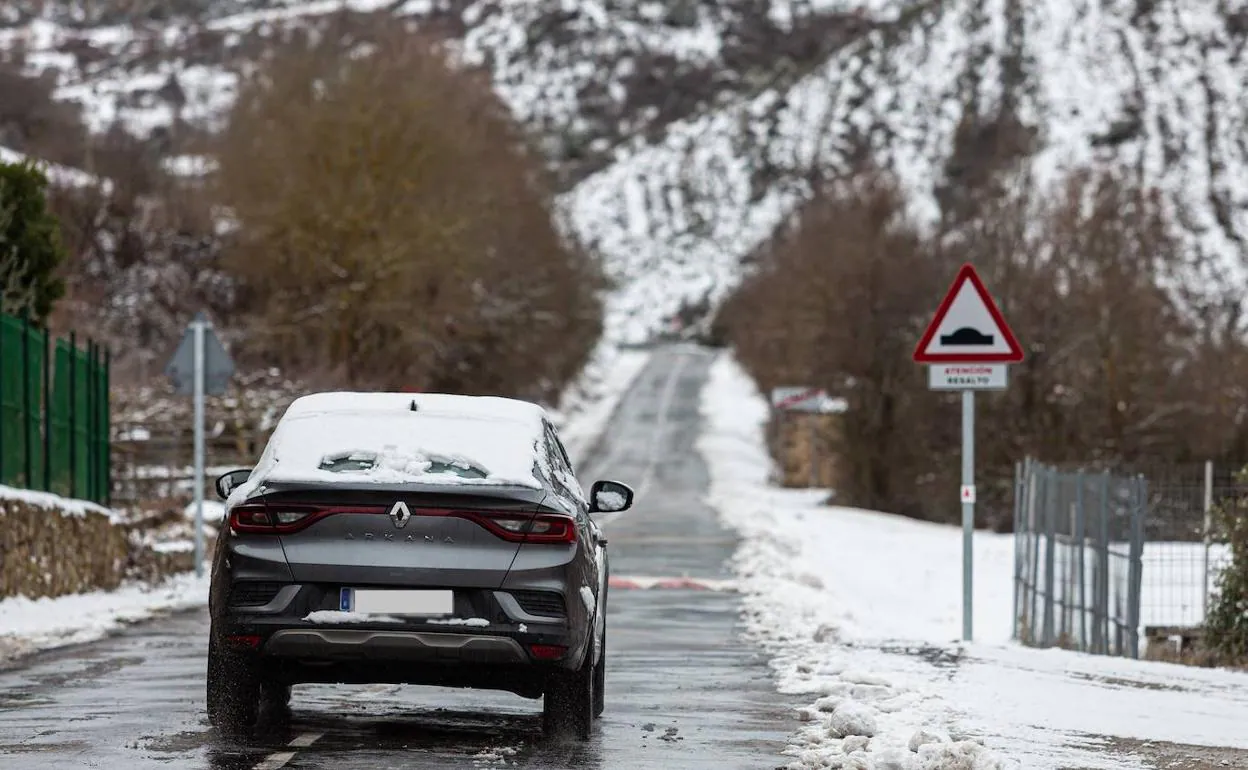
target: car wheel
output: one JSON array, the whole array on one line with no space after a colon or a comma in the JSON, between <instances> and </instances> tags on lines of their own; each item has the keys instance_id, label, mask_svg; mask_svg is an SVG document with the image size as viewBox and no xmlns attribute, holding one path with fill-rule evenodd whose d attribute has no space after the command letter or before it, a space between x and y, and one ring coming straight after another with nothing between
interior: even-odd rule
<instances>
[{"instance_id":1,"label":"car wheel","mask_svg":"<svg viewBox=\"0 0 1248 770\"><path fill-rule=\"evenodd\" d=\"M233 734L245 732L255 724L260 697L260 684L258 678L245 661L220 649L210 635L206 683L206 699L209 722L219 730Z\"/></svg>"},{"instance_id":2,"label":"car wheel","mask_svg":"<svg viewBox=\"0 0 1248 770\"><path fill-rule=\"evenodd\" d=\"M605 680L606 658L607 653L605 632L604 631L603 644L598 664L594 667L593 686L593 714L595 718L601 717L605 710Z\"/></svg>"},{"instance_id":3,"label":"car wheel","mask_svg":"<svg viewBox=\"0 0 1248 770\"><path fill-rule=\"evenodd\" d=\"M589 740L594 716L595 701L594 688L596 677L591 652L587 651L584 662L578 670L573 672L559 671L550 676L543 701L543 730L548 737L556 737L571 734L581 740Z\"/></svg>"},{"instance_id":4,"label":"car wheel","mask_svg":"<svg viewBox=\"0 0 1248 770\"><path fill-rule=\"evenodd\" d=\"M606 603L609 592L609 572L608 579L604 584L602 605L603 619L603 633L601 643L601 652L599 661L594 670L594 709L593 714L595 718L601 717L605 710L605 679L607 648L606 621Z\"/></svg>"}]
</instances>

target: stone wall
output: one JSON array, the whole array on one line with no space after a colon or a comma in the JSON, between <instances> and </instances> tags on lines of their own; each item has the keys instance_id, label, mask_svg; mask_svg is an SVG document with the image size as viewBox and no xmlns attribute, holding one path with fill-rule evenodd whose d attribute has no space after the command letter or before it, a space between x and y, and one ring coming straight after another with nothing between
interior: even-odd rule
<instances>
[{"instance_id":1,"label":"stone wall","mask_svg":"<svg viewBox=\"0 0 1248 770\"><path fill-rule=\"evenodd\" d=\"M52 495L0 489L0 598L18 595L36 598L115 588L126 578L153 580L191 568L192 557L184 553L169 554L157 553L142 545L129 527L121 523L106 509L84 502L59 498Z\"/></svg>"}]
</instances>

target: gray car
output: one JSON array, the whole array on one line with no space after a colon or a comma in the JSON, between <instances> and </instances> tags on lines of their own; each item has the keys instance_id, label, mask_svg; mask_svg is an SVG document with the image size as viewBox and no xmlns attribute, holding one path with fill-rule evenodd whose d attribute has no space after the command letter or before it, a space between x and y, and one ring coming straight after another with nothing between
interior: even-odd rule
<instances>
[{"instance_id":1,"label":"gray car","mask_svg":"<svg viewBox=\"0 0 1248 770\"><path fill-rule=\"evenodd\" d=\"M297 399L282 417L255 468L234 470L217 479L217 491L227 501L226 521L216 545L212 570L206 707L212 724L225 732L245 731L254 725L263 702L285 711L294 683L400 683L502 690L543 700L543 723L548 734L570 733L584 739L605 706L607 543L591 513L624 511L632 505L633 491L622 482L596 481L587 500L554 427L540 406L512 399L405 393L322 393Z\"/></svg>"}]
</instances>

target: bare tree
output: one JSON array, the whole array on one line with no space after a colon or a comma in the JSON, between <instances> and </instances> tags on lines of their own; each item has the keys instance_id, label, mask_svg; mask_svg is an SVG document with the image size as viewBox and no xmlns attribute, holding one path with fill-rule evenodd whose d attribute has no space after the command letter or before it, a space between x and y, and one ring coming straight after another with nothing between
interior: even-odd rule
<instances>
[{"instance_id":1,"label":"bare tree","mask_svg":"<svg viewBox=\"0 0 1248 770\"><path fill-rule=\"evenodd\" d=\"M549 395L578 369L599 333L598 266L561 238L553 223L548 189L540 161L525 150L525 139L483 79L471 73L453 70L432 41L398 31L381 31L365 44L331 35L318 42L295 38L244 85L218 149L220 199L233 213L239 227L225 262L241 282L241 308L249 318L249 345L267 360L304 370L320 367L345 385Z\"/></svg>"}]
</instances>

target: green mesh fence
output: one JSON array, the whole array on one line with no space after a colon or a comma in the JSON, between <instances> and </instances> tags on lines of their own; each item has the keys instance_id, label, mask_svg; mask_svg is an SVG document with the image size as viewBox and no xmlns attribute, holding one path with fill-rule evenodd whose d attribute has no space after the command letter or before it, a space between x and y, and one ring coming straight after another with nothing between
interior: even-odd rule
<instances>
[{"instance_id":1,"label":"green mesh fence","mask_svg":"<svg viewBox=\"0 0 1248 770\"><path fill-rule=\"evenodd\" d=\"M108 504L110 460L107 356L95 344L77 345L73 339L53 339L46 331L12 316L0 315L0 483L21 488L50 491L57 494Z\"/></svg>"}]
</instances>

